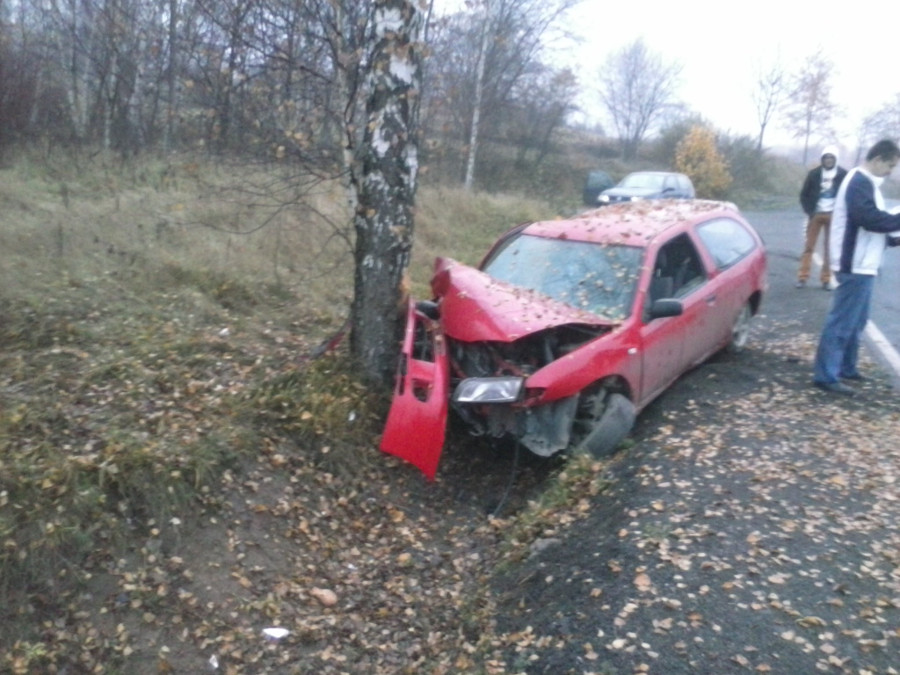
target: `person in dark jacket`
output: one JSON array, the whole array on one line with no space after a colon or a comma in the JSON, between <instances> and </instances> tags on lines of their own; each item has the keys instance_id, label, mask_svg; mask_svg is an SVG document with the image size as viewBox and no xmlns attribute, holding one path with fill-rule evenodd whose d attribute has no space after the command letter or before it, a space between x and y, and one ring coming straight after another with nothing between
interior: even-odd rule
<instances>
[{"instance_id":1,"label":"person in dark jacket","mask_svg":"<svg viewBox=\"0 0 900 675\"><path fill-rule=\"evenodd\" d=\"M880 185L900 160L900 148L893 140L881 140L868 151L864 164L851 170L843 182L835 202L832 223L831 264L838 283L820 338L815 358L813 382L816 386L831 393L851 396L855 391L844 382L864 379L857 369L858 354L861 336L868 321L872 293L885 248L900 243L900 213L894 214L886 211Z\"/></svg>"},{"instance_id":2,"label":"person in dark jacket","mask_svg":"<svg viewBox=\"0 0 900 675\"><path fill-rule=\"evenodd\" d=\"M830 146L823 149L820 165L808 172L800 193L800 203L808 219L805 232L805 243L799 266L796 287L801 288L806 286L810 273L811 263L817 240L821 232L823 241L823 261L820 278L823 289L830 290L829 236L831 219L836 195L847 172L844 168L837 165L837 150Z\"/></svg>"}]
</instances>

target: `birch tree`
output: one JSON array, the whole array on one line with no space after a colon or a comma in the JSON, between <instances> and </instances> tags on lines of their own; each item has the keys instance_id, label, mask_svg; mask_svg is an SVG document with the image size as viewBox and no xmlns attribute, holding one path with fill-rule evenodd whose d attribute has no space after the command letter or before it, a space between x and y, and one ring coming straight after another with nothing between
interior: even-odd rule
<instances>
[{"instance_id":1,"label":"birch tree","mask_svg":"<svg viewBox=\"0 0 900 675\"><path fill-rule=\"evenodd\" d=\"M452 136L454 143L463 146L461 180L470 189L476 181L479 155L486 139L499 137L512 118L517 90L533 71L541 69L555 38L562 34L561 17L580 0L479 0L468 4L470 10L447 16L435 26L434 36L429 45L434 55L429 64L427 94L432 137L446 133ZM532 96L541 97L545 92L532 92Z\"/></svg>"},{"instance_id":2,"label":"birch tree","mask_svg":"<svg viewBox=\"0 0 900 675\"><path fill-rule=\"evenodd\" d=\"M356 234L354 292L351 332L351 352L361 364L368 379L385 384L391 382L402 324L400 320L404 297L403 280L408 265L413 238L414 221L413 212L417 182L418 159L417 130L423 45L419 41L423 15L414 0L374 0L372 51L367 83L366 123L360 174L357 178L359 200L355 217Z\"/></svg>"}]
</instances>

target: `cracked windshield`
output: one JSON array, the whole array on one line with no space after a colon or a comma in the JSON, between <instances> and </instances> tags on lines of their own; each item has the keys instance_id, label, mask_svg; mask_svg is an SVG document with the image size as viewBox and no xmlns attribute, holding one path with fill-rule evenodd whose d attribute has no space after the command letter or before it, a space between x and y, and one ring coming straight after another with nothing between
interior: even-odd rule
<instances>
[{"instance_id":1,"label":"cracked windshield","mask_svg":"<svg viewBox=\"0 0 900 675\"><path fill-rule=\"evenodd\" d=\"M642 258L643 250L635 247L605 245L523 235L513 240L485 265L484 271L496 279L541 293L578 309L591 312L612 320L622 320L628 315L634 295Z\"/></svg>"}]
</instances>

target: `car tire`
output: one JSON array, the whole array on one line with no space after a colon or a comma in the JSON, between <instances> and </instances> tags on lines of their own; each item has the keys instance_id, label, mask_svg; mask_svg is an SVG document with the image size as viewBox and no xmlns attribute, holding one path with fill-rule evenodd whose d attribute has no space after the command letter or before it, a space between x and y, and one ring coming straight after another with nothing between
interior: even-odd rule
<instances>
[{"instance_id":1,"label":"car tire","mask_svg":"<svg viewBox=\"0 0 900 675\"><path fill-rule=\"evenodd\" d=\"M573 422L571 452L575 454L589 454L599 458L612 454L632 429L636 416L635 405L625 395L602 388L589 392L583 392L579 401L575 418Z\"/></svg>"},{"instance_id":2,"label":"car tire","mask_svg":"<svg viewBox=\"0 0 900 675\"><path fill-rule=\"evenodd\" d=\"M733 324L731 336L730 340L726 347L726 351L730 354L737 354L743 351L749 339L750 328L753 315L750 304L746 303L741 309Z\"/></svg>"}]
</instances>

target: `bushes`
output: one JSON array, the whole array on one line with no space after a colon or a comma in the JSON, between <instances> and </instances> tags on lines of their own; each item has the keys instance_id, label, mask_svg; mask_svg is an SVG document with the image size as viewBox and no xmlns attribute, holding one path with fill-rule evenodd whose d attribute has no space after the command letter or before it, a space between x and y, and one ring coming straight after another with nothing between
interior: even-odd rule
<instances>
[{"instance_id":1,"label":"bushes","mask_svg":"<svg viewBox=\"0 0 900 675\"><path fill-rule=\"evenodd\" d=\"M714 135L711 130L700 126L694 126L676 147L675 169L688 175L692 180L695 186L697 197L703 198L720 199L725 198L733 180L726 162L716 148Z\"/></svg>"}]
</instances>

